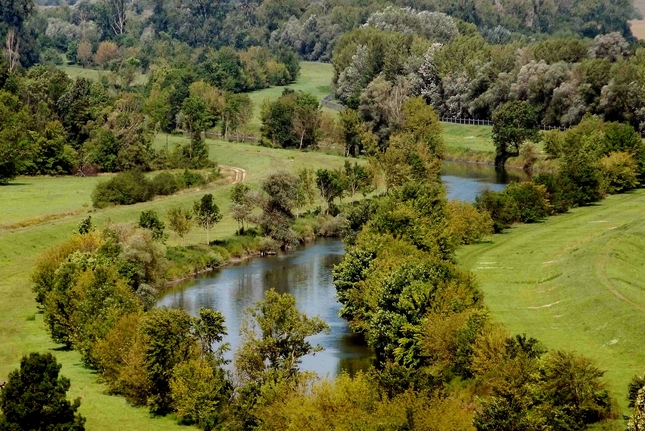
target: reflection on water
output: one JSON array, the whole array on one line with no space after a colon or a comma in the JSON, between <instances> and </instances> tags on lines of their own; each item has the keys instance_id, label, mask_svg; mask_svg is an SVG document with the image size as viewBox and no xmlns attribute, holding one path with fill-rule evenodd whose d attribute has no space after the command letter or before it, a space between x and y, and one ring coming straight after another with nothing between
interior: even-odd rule
<instances>
[{"instance_id":1,"label":"reflection on water","mask_svg":"<svg viewBox=\"0 0 645 431\"><path fill-rule=\"evenodd\" d=\"M343 370L351 374L367 368L373 359L373 354L358 337L352 335L346 322L337 315L341 305L336 300L331 271L334 265L341 261L344 250L341 240L322 239L312 245L287 254L264 258L255 258L233 265L199 278L166 293L158 300L158 305L180 308L196 316L202 307L218 310L224 314L228 331L225 341L231 344L232 349L226 356L232 360L234 350L239 346L239 331L244 311L258 301L264 299L264 292L272 287L281 293L290 293L295 296L297 308L311 316L317 315L328 323L331 329L330 334L321 334L310 339L313 344L322 344L324 351L303 359L302 368L324 375L334 376ZM472 164L446 163L442 175L447 187L449 199L458 199L472 201L483 188L488 187L494 190L502 190L505 184L522 179L522 172L501 175L491 167Z\"/></svg>"},{"instance_id":2,"label":"reflection on water","mask_svg":"<svg viewBox=\"0 0 645 431\"><path fill-rule=\"evenodd\" d=\"M496 191L500 191L504 189L505 185L523 180L527 178L526 174L520 170L506 171L497 171L491 166L468 163L446 162L442 169L442 178L446 186L448 199L456 199L473 202L478 194L486 188Z\"/></svg>"},{"instance_id":3,"label":"reflection on water","mask_svg":"<svg viewBox=\"0 0 645 431\"><path fill-rule=\"evenodd\" d=\"M342 241L333 239L321 239L314 244L286 254L265 258L254 258L197 279L188 287L180 287L167 293L159 300L157 305L181 308L193 315L197 315L201 307L217 310L224 314L228 331L225 341L231 344L233 352L239 345L238 335L244 311L258 301L263 299L265 291L272 288L281 293L289 293L295 296L297 308L311 316L317 315L325 320L331 329L330 333L311 337L312 344L320 344L324 347L323 351L303 359L302 369L314 371L320 374L333 376L344 370L351 374L368 367L373 355L361 340L352 335L345 321L338 316L340 305L336 300L331 271L334 265L340 262L344 252ZM228 358L232 359L234 353L229 351Z\"/></svg>"}]
</instances>

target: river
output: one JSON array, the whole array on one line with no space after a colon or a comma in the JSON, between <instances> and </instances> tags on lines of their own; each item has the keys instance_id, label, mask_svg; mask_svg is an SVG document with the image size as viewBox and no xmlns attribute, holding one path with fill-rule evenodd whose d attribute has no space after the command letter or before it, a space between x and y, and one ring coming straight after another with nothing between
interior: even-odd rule
<instances>
[{"instance_id":1,"label":"river","mask_svg":"<svg viewBox=\"0 0 645 431\"><path fill-rule=\"evenodd\" d=\"M187 282L165 293L158 301L157 305L184 309L192 315L197 315L201 307L217 310L225 315L228 334L224 341L230 344L233 349L225 355L232 360L234 351L239 344L239 331L245 310L256 302L263 299L265 290L274 288L281 293L289 293L295 296L297 307L309 315L317 315L326 321L331 328L329 333L311 337L310 342L323 345L323 351L303 359L301 368L316 372L320 375L334 376L342 371L352 374L357 371L368 367L373 356L369 348L357 337L352 334L346 322L337 315L341 305L336 301L331 271L334 265L341 261L344 251L342 241L335 239L319 239L313 244L291 252L264 258L252 258ZM491 167L457 163L446 163L442 174L447 190L448 198L472 201L486 187L496 190L502 190L508 182L520 180L521 174L500 175Z\"/></svg>"}]
</instances>

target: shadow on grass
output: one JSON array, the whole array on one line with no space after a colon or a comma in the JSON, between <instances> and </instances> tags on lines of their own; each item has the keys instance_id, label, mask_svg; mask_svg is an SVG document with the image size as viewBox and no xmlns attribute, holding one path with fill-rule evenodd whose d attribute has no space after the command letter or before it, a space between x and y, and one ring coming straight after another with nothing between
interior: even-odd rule
<instances>
[{"instance_id":1,"label":"shadow on grass","mask_svg":"<svg viewBox=\"0 0 645 431\"><path fill-rule=\"evenodd\" d=\"M11 183L0 183L0 188L4 187L15 186L28 186L33 185L30 183L13 182Z\"/></svg>"}]
</instances>

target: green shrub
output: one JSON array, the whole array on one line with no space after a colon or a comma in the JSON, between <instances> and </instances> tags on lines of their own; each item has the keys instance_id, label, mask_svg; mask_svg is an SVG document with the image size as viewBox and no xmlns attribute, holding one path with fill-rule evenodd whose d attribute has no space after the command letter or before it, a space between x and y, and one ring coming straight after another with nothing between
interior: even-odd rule
<instances>
[{"instance_id":1,"label":"green shrub","mask_svg":"<svg viewBox=\"0 0 645 431\"><path fill-rule=\"evenodd\" d=\"M317 222L316 235L322 237L339 237L344 226L345 220L342 216L333 217L329 215L319 215L316 220Z\"/></svg>"},{"instance_id":2,"label":"green shrub","mask_svg":"<svg viewBox=\"0 0 645 431\"><path fill-rule=\"evenodd\" d=\"M179 186L178 182L176 178L173 174L166 172L162 172L155 176L152 180L152 187L155 194L164 196L172 194L179 190Z\"/></svg>"},{"instance_id":3,"label":"green shrub","mask_svg":"<svg viewBox=\"0 0 645 431\"><path fill-rule=\"evenodd\" d=\"M519 221L526 223L532 223L543 219L550 214L550 206L547 197L546 187L541 185L537 185L532 182L524 182L522 183L515 183L509 184L503 193L515 201L519 212Z\"/></svg>"},{"instance_id":4,"label":"green shrub","mask_svg":"<svg viewBox=\"0 0 645 431\"><path fill-rule=\"evenodd\" d=\"M203 175L197 172L195 172L185 169L182 173L177 175L177 183L180 189L184 189L207 184L207 182Z\"/></svg>"},{"instance_id":5,"label":"green shrub","mask_svg":"<svg viewBox=\"0 0 645 431\"><path fill-rule=\"evenodd\" d=\"M92 201L95 208L103 208L111 204L118 205L127 205L150 200L154 195L153 189L149 180L139 171L131 171L121 173L107 181L98 183L92 194Z\"/></svg>"},{"instance_id":6,"label":"green shrub","mask_svg":"<svg viewBox=\"0 0 645 431\"><path fill-rule=\"evenodd\" d=\"M600 159L600 164L602 175L602 190L606 193L610 194L621 193L639 186L638 178L639 168L632 155L626 152L613 152Z\"/></svg>"},{"instance_id":7,"label":"green shrub","mask_svg":"<svg viewBox=\"0 0 645 431\"><path fill-rule=\"evenodd\" d=\"M544 186L547 194L547 199L550 204L550 209L549 214L552 215L567 212L571 206L570 191L570 186L565 178L559 175L555 175L550 173L544 173L533 177L533 181L535 184Z\"/></svg>"},{"instance_id":8,"label":"green shrub","mask_svg":"<svg viewBox=\"0 0 645 431\"><path fill-rule=\"evenodd\" d=\"M493 233L493 221L489 213L486 211L479 210L471 203L455 200L448 202L447 208L449 223L449 231L451 236L458 245L465 244L471 244L479 241L485 236Z\"/></svg>"},{"instance_id":9,"label":"green shrub","mask_svg":"<svg viewBox=\"0 0 645 431\"><path fill-rule=\"evenodd\" d=\"M516 201L507 194L490 190L486 190L481 195L477 197L475 205L478 210L488 212L493 221L494 232L499 233L508 228L514 223L520 221L520 211Z\"/></svg>"}]
</instances>

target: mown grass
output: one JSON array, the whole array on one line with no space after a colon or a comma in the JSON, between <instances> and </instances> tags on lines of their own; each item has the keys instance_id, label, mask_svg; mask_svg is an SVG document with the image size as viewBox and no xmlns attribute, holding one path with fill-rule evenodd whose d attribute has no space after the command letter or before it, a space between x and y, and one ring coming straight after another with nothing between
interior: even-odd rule
<instances>
[{"instance_id":1,"label":"mown grass","mask_svg":"<svg viewBox=\"0 0 645 431\"><path fill-rule=\"evenodd\" d=\"M493 318L515 333L525 333L542 341L548 348L574 350L594 359L603 370L612 395L617 399L624 412L628 414L626 398L627 384L633 375L645 373L645 351L642 347L645 339L645 219L642 214L645 203L645 189L626 194L611 196L596 206L575 209L566 214L550 218L543 223L517 226L504 234L492 236L488 242L463 248L459 253L459 262L476 274Z\"/></svg>"},{"instance_id":2,"label":"mown grass","mask_svg":"<svg viewBox=\"0 0 645 431\"><path fill-rule=\"evenodd\" d=\"M62 374L71 379L70 396L82 398L81 412L88 418L87 430L166 430L181 429L171 418L151 418L147 410L128 406L123 398L106 395L104 386L96 381L96 375L81 366L79 355L74 351L59 351L46 332L31 291L30 275L34 268L38 255L48 248L69 238L76 230L79 223L89 213L96 224L103 226L109 222L135 222L142 210L155 209L163 216L167 208L178 205L189 207L206 192L211 193L224 213L224 218L211 233L211 239L221 239L233 234L238 225L228 214L230 185L211 186L201 190L191 190L172 196L130 206L119 206L96 211L82 205L87 203L97 178L17 178L14 185L0 187L1 212L11 209L11 221L16 222L60 211L74 214L17 229L0 229L0 381L4 380L10 371L18 366L21 355L34 351L52 351L63 365ZM297 170L305 166L313 168L342 166L343 158L321 154L269 149L250 145L207 141L210 146L211 157L223 165L241 167L248 170L246 182L252 187L258 187L259 181L269 173L279 169ZM194 228L186 239L186 245L205 242L206 236L203 230ZM171 235L168 245L176 245L180 242ZM73 193L69 201L65 203L64 193ZM165 144L165 137L159 136L156 143ZM58 206L52 210L49 199ZM175 142L183 138L172 137Z\"/></svg>"}]
</instances>

